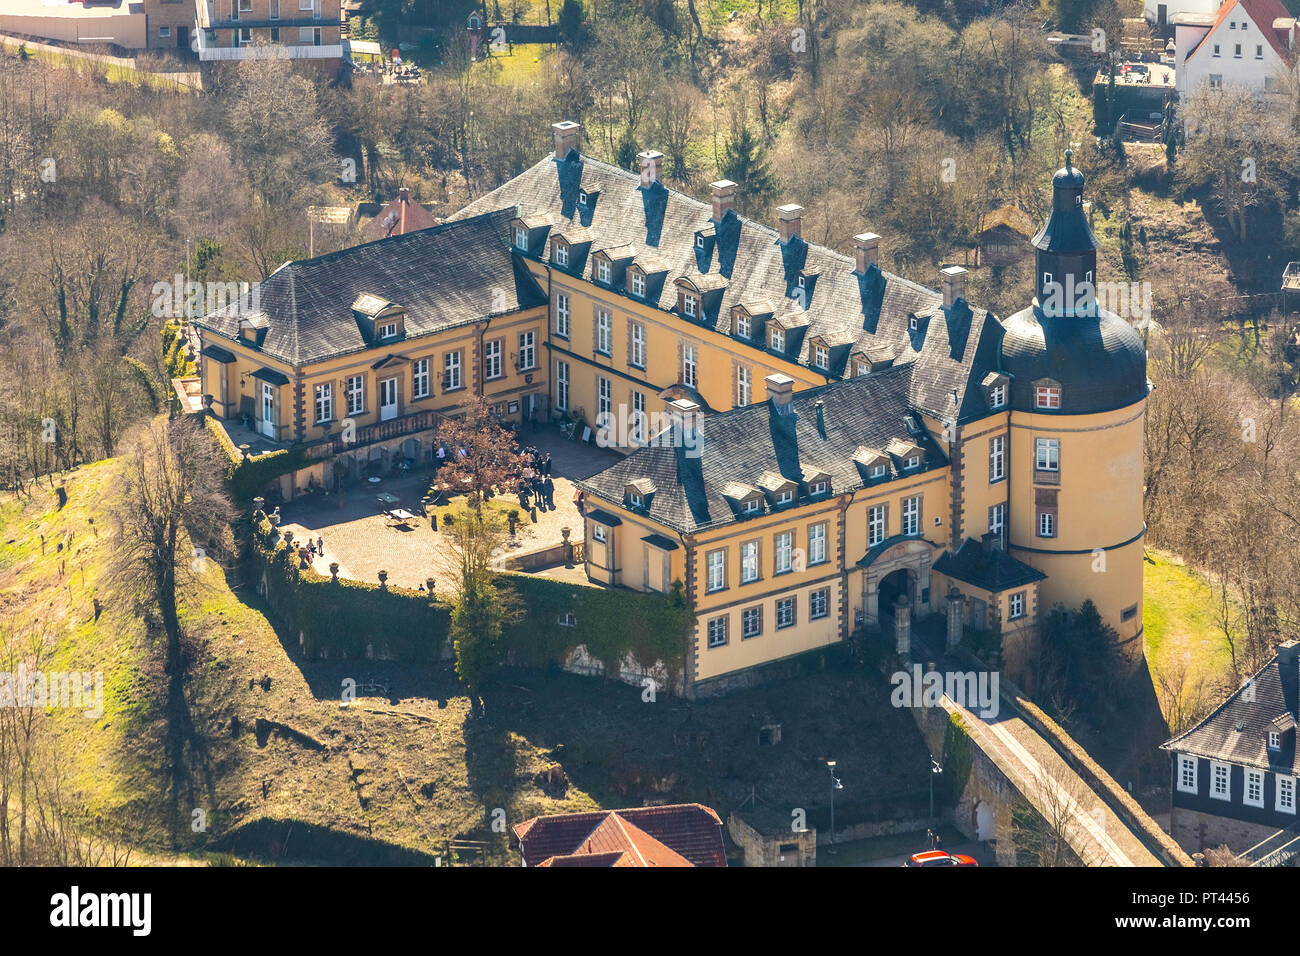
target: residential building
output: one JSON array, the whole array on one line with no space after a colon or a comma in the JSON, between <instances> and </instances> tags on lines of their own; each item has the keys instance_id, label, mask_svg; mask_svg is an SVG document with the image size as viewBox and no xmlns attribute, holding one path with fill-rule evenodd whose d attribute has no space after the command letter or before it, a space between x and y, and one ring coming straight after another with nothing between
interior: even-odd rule
<instances>
[{"instance_id":1,"label":"residential building","mask_svg":"<svg viewBox=\"0 0 1300 956\"><path fill-rule=\"evenodd\" d=\"M312 62L327 72L337 71L342 61L341 19L340 0L192 0L196 5L197 40L195 48L201 60L207 62L238 60L261 56L280 55Z\"/></svg>"},{"instance_id":2,"label":"residential building","mask_svg":"<svg viewBox=\"0 0 1300 956\"><path fill-rule=\"evenodd\" d=\"M397 197L390 202L372 219L361 228L361 238L365 241L373 241L433 227L440 224L440 220L433 216L425 206L412 200L408 188L400 188Z\"/></svg>"},{"instance_id":3,"label":"residential building","mask_svg":"<svg viewBox=\"0 0 1300 956\"><path fill-rule=\"evenodd\" d=\"M1296 742L1296 724L1300 716L1300 645L1293 640L1280 646L1275 657L1202 721L1161 745L1171 756L1171 835L1184 849L1193 852L1225 845L1238 855L1297 824L1297 778L1300 774Z\"/></svg>"},{"instance_id":4,"label":"residential building","mask_svg":"<svg viewBox=\"0 0 1300 956\"><path fill-rule=\"evenodd\" d=\"M1214 16L1223 0L1162 0L1144 0L1144 16L1148 23L1158 26L1164 26L1172 22L1173 18L1182 14L1203 15Z\"/></svg>"},{"instance_id":5,"label":"residential building","mask_svg":"<svg viewBox=\"0 0 1300 956\"><path fill-rule=\"evenodd\" d=\"M672 805L534 817L514 826L512 843L520 851L525 867L727 867L721 820L715 811L698 803Z\"/></svg>"},{"instance_id":6,"label":"residential building","mask_svg":"<svg viewBox=\"0 0 1300 956\"><path fill-rule=\"evenodd\" d=\"M1260 94L1284 92L1286 76L1294 72L1296 64L1296 21L1280 0L1226 0L1216 11L1199 13L1187 12L1174 17L1175 83L1180 101L1203 87L1214 89L1235 86Z\"/></svg>"}]
</instances>

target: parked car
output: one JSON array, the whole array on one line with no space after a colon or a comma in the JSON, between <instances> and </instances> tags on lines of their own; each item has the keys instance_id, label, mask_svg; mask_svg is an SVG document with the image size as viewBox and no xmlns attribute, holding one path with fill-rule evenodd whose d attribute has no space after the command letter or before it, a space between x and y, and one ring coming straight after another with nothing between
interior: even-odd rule
<instances>
[{"instance_id":1,"label":"parked car","mask_svg":"<svg viewBox=\"0 0 1300 956\"><path fill-rule=\"evenodd\" d=\"M979 866L978 862L972 857L961 854L952 854L939 850L934 850L911 855L906 865L912 867Z\"/></svg>"}]
</instances>

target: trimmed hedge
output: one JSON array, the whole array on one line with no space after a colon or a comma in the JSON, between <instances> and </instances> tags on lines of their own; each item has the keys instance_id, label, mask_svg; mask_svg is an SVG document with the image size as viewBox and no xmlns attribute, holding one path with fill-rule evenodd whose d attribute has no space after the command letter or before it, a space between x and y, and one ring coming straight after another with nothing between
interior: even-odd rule
<instances>
[{"instance_id":1,"label":"trimmed hedge","mask_svg":"<svg viewBox=\"0 0 1300 956\"><path fill-rule=\"evenodd\" d=\"M242 458L237 448L213 417L205 415L205 426L226 455L229 465L226 476L228 490L233 500L240 505L248 504L278 478L304 467L308 462L305 448L300 445L249 458Z\"/></svg>"}]
</instances>

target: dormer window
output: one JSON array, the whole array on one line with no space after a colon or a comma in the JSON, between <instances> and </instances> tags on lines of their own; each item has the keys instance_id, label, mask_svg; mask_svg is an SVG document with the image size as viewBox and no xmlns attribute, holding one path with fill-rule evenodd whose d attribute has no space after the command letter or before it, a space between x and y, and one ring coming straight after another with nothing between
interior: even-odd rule
<instances>
[{"instance_id":1,"label":"dormer window","mask_svg":"<svg viewBox=\"0 0 1300 956\"><path fill-rule=\"evenodd\" d=\"M1057 386L1050 386L1040 385L1035 388L1035 409L1059 410L1061 406L1061 388Z\"/></svg>"},{"instance_id":2,"label":"dormer window","mask_svg":"<svg viewBox=\"0 0 1300 956\"><path fill-rule=\"evenodd\" d=\"M800 275L797 280L797 287L800 289L806 289L806 278L804 275Z\"/></svg>"},{"instance_id":3,"label":"dormer window","mask_svg":"<svg viewBox=\"0 0 1300 956\"><path fill-rule=\"evenodd\" d=\"M1277 731L1268 731L1268 750L1279 750L1281 746L1281 734Z\"/></svg>"},{"instance_id":4,"label":"dormer window","mask_svg":"<svg viewBox=\"0 0 1300 956\"><path fill-rule=\"evenodd\" d=\"M579 205L584 206L584 207L588 205L588 195L586 191L580 191L579 196Z\"/></svg>"},{"instance_id":5,"label":"dormer window","mask_svg":"<svg viewBox=\"0 0 1300 956\"><path fill-rule=\"evenodd\" d=\"M743 509L745 514L754 514L759 512L761 503L759 498L752 498L744 503Z\"/></svg>"},{"instance_id":6,"label":"dormer window","mask_svg":"<svg viewBox=\"0 0 1300 956\"><path fill-rule=\"evenodd\" d=\"M912 455L906 459L906 467L909 471L920 467L921 463L921 457L918 455Z\"/></svg>"},{"instance_id":7,"label":"dormer window","mask_svg":"<svg viewBox=\"0 0 1300 956\"><path fill-rule=\"evenodd\" d=\"M633 491L628 492L628 505L633 508L641 508L643 505L643 497L639 492Z\"/></svg>"},{"instance_id":8,"label":"dormer window","mask_svg":"<svg viewBox=\"0 0 1300 956\"><path fill-rule=\"evenodd\" d=\"M914 314L909 317L909 331L917 331L919 324L918 319Z\"/></svg>"},{"instance_id":9,"label":"dormer window","mask_svg":"<svg viewBox=\"0 0 1300 956\"><path fill-rule=\"evenodd\" d=\"M824 480L820 480L810 484L808 490L808 495L812 497L824 494L828 491L828 483Z\"/></svg>"},{"instance_id":10,"label":"dormer window","mask_svg":"<svg viewBox=\"0 0 1300 956\"><path fill-rule=\"evenodd\" d=\"M701 234L697 234L695 238L695 248L702 250L705 248L705 237Z\"/></svg>"},{"instance_id":11,"label":"dormer window","mask_svg":"<svg viewBox=\"0 0 1300 956\"><path fill-rule=\"evenodd\" d=\"M557 265L563 267L568 267L569 263L569 249L567 244L561 243L556 243L554 251L554 260Z\"/></svg>"},{"instance_id":12,"label":"dormer window","mask_svg":"<svg viewBox=\"0 0 1300 956\"><path fill-rule=\"evenodd\" d=\"M783 506L789 504L794 501L794 489L788 488L779 492L777 496L777 506Z\"/></svg>"},{"instance_id":13,"label":"dormer window","mask_svg":"<svg viewBox=\"0 0 1300 956\"><path fill-rule=\"evenodd\" d=\"M775 326L771 331L770 342L770 346L774 351L785 352L785 331Z\"/></svg>"},{"instance_id":14,"label":"dormer window","mask_svg":"<svg viewBox=\"0 0 1300 956\"><path fill-rule=\"evenodd\" d=\"M686 317L695 318L698 316L698 305L699 307L698 297L690 294L685 294L683 298L683 312Z\"/></svg>"},{"instance_id":15,"label":"dormer window","mask_svg":"<svg viewBox=\"0 0 1300 956\"><path fill-rule=\"evenodd\" d=\"M737 313L736 322L736 335L745 338L750 338L752 334L752 326L750 317L742 313Z\"/></svg>"},{"instance_id":16,"label":"dormer window","mask_svg":"<svg viewBox=\"0 0 1300 956\"><path fill-rule=\"evenodd\" d=\"M814 351L814 363L817 368L825 370L829 365L829 351L825 346L817 345Z\"/></svg>"},{"instance_id":17,"label":"dormer window","mask_svg":"<svg viewBox=\"0 0 1300 956\"><path fill-rule=\"evenodd\" d=\"M857 362L855 366L855 374L859 376L868 374L870 370L870 366L864 362Z\"/></svg>"},{"instance_id":18,"label":"dormer window","mask_svg":"<svg viewBox=\"0 0 1300 956\"><path fill-rule=\"evenodd\" d=\"M610 263L602 259L597 260L597 280L603 283L609 283L611 280L611 270Z\"/></svg>"},{"instance_id":19,"label":"dormer window","mask_svg":"<svg viewBox=\"0 0 1300 956\"><path fill-rule=\"evenodd\" d=\"M1006 402L1006 385L997 385L990 390L989 404L991 409L999 409L1005 406Z\"/></svg>"},{"instance_id":20,"label":"dormer window","mask_svg":"<svg viewBox=\"0 0 1300 956\"><path fill-rule=\"evenodd\" d=\"M888 469L886 464L874 464L870 470L870 477L873 479L886 477Z\"/></svg>"},{"instance_id":21,"label":"dormer window","mask_svg":"<svg viewBox=\"0 0 1300 956\"><path fill-rule=\"evenodd\" d=\"M397 323L385 323L378 326L377 331L377 337L380 339L386 339L397 335L398 331L398 327Z\"/></svg>"},{"instance_id":22,"label":"dormer window","mask_svg":"<svg viewBox=\"0 0 1300 956\"><path fill-rule=\"evenodd\" d=\"M522 251L527 251L529 246L528 235L528 230L522 226L516 226L515 231L515 246Z\"/></svg>"},{"instance_id":23,"label":"dormer window","mask_svg":"<svg viewBox=\"0 0 1300 956\"><path fill-rule=\"evenodd\" d=\"M631 272L631 289L633 294L639 297L644 297L646 293L646 282L644 274L638 271Z\"/></svg>"}]
</instances>

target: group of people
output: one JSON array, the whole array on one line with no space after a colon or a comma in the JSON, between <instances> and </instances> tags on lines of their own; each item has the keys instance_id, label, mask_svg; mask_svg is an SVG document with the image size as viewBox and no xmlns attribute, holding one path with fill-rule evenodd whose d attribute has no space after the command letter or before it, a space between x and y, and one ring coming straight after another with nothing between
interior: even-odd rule
<instances>
[{"instance_id":1,"label":"group of people","mask_svg":"<svg viewBox=\"0 0 1300 956\"><path fill-rule=\"evenodd\" d=\"M298 553L302 567L310 567L317 556L324 558L324 548L323 537L318 536L314 541L310 536L306 540L306 545L300 543L298 547Z\"/></svg>"},{"instance_id":2,"label":"group of people","mask_svg":"<svg viewBox=\"0 0 1300 956\"><path fill-rule=\"evenodd\" d=\"M551 476L551 457L549 453L542 454L536 447L530 446L522 449L516 447L516 452L522 456L527 463L516 476L516 484L521 508L528 510L534 506L542 510L555 510L554 495L555 486Z\"/></svg>"}]
</instances>

